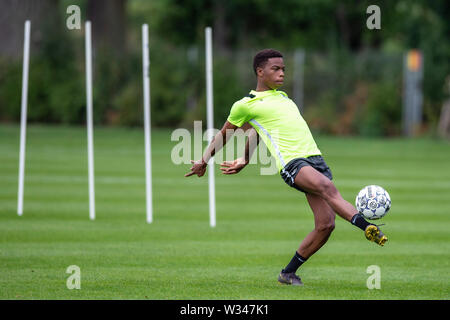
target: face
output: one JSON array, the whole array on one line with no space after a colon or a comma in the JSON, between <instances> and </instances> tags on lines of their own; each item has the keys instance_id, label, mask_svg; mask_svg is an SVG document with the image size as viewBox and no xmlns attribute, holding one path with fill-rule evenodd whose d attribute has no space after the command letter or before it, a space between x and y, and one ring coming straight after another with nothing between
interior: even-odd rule
<instances>
[{"instance_id":1,"label":"face","mask_svg":"<svg viewBox=\"0 0 450 320\"><path fill-rule=\"evenodd\" d=\"M275 58L269 58L267 62L264 67L257 67L257 73L259 80L263 82L265 86L271 89L276 89L282 86L284 81L284 76L285 66L282 58L279 57Z\"/></svg>"}]
</instances>

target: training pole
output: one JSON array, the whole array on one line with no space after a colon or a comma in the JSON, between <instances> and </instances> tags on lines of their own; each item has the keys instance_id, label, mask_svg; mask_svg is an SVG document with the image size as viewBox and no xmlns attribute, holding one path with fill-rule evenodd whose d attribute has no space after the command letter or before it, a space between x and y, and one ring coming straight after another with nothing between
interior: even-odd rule
<instances>
[{"instance_id":1,"label":"training pole","mask_svg":"<svg viewBox=\"0 0 450 320\"><path fill-rule=\"evenodd\" d=\"M19 168L18 195L18 205L17 212L20 217L23 213L24 181L25 159L26 134L27 116L27 105L28 83L29 59L30 33L30 22L31 21L27 20L24 25L24 38L23 61L22 90L21 101L21 118L20 141Z\"/></svg>"},{"instance_id":2,"label":"training pole","mask_svg":"<svg viewBox=\"0 0 450 320\"><path fill-rule=\"evenodd\" d=\"M94 180L94 169L93 146L93 117L92 86L92 52L91 29L91 22L86 20L85 25L85 48L86 70L86 87L87 127L88 159L88 168L89 190L89 215L91 220L95 220L95 203Z\"/></svg>"},{"instance_id":3,"label":"training pole","mask_svg":"<svg viewBox=\"0 0 450 320\"><path fill-rule=\"evenodd\" d=\"M147 223L152 223L153 219L152 192L152 183L151 160L151 137L150 106L150 63L149 54L148 31L148 24L142 24L142 54L143 76L144 107L144 122L145 144L145 157L146 179L146 219Z\"/></svg>"},{"instance_id":4,"label":"training pole","mask_svg":"<svg viewBox=\"0 0 450 320\"><path fill-rule=\"evenodd\" d=\"M207 122L208 142L211 143L213 136L213 130L214 126L213 119L213 77L212 54L212 31L211 27L205 27L206 67L206 90L207 112ZM214 158L212 157L209 162L208 170L209 186L209 204L210 224L211 228L216 226L216 218L215 195L215 188L214 165Z\"/></svg>"}]
</instances>

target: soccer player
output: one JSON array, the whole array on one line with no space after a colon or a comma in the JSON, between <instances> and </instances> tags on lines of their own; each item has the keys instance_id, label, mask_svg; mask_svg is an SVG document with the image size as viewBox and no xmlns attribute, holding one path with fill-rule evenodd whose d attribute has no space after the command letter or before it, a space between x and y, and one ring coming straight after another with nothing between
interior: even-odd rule
<instances>
[{"instance_id":1,"label":"soccer player","mask_svg":"<svg viewBox=\"0 0 450 320\"><path fill-rule=\"evenodd\" d=\"M366 239L383 246L388 239L375 224L368 223L352 204L344 200L332 181L332 174L314 140L308 126L302 117L295 103L284 92L276 90L283 85L285 68L282 54L278 51L271 49L264 49L256 54L253 63L253 68L257 78L256 90L250 91L249 95L234 103L223 127L216 135L200 160L191 161L193 165L186 177L196 174L199 178L204 175L208 162L213 155L223 147L230 135L226 135L227 130L234 130L240 127L257 132L248 136L244 157L231 161L226 161L221 164L222 174L235 174L242 170L249 162L254 149L261 138L264 142L275 159L281 176L288 185L304 193L314 215L315 228L304 239L288 264L279 274L278 281L283 284L298 285L304 285L296 273L299 267L326 243L335 226L335 217L336 213L341 217L364 231Z\"/></svg>"}]
</instances>

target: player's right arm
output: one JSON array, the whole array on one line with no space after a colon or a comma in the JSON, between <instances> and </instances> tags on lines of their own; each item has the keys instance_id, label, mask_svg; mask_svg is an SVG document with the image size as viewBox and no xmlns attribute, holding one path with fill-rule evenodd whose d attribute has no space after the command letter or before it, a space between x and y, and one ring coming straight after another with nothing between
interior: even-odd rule
<instances>
[{"instance_id":1,"label":"player's right arm","mask_svg":"<svg viewBox=\"0 0 450 320\"><path fill-rule=\"evenodd\" d=\"M193 165L190 169L191 171L184 176L188 177L195 174L199 177L203 176L206 170L207 164L212 157L213 157L215 153L221 150L228 140L232 135L230 135L228 130L234 130L238 128L237 126L233 124L228 121L227 120L222 128L215 136L204 153L201 159L196 161L190 160Z\"/></svg>"},{"instance_id":2,"label":"player's right arm","mask_svg":"<svg viewBox=\"0 0 450 320\"><path fill-rule=\"evenodd\" d=\"M234 130L230 132L232 132L239 127L243 126L250 118L248 107L245 102L245 98L234 103L230 111L230 115L222 128L216 135L206 150L203 156L200 160L194 161L191 160L192 166L189 173L185 174L185 178L195 174L199 177L203 176L206 170L207 163L214 154L220 150L225 145L227 141L232 135L226 133L231 131L228 130Z\"/></svg>"}]
</instances>

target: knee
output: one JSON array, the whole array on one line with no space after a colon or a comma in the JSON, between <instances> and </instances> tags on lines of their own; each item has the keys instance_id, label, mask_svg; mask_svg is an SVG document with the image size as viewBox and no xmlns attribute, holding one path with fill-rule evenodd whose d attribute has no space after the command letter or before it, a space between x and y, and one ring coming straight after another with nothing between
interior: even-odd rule
<instances>
[{"instance_id":1,"label":"knee","mask_svg":"<svg viewBox=\"0 0 450 320\"><path fill-rule=\"evenodd\" d=\"M324 180L324 181L320 183L318 190L321 197L325 199L328 199L333 198L338 194L338 190L330 180Z\"/></svg>"},{"instance_id":2,"label":"knee","mask_svg":"<svg viewBox=\"0 0 450 320\"><path fill-rule=\"evenodd\" d=\"M316 226L317 233L318 232L327 234L331 234L335 228L335 223L334 221L330 221L326 223L322 223Z\"/></svg>"}]
</instances>

